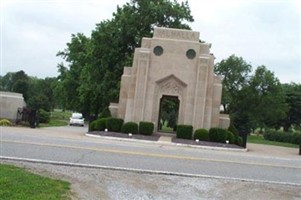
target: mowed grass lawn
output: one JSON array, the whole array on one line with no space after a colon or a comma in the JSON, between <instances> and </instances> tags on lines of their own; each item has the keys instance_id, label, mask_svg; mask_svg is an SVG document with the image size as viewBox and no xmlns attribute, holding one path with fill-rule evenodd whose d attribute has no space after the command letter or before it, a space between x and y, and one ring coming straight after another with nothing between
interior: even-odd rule
<instances>
[{"instance_id":1,"label":"mowed grass lawn","mask_svg":"<svg viewBox=\"0 0 301 200\"><path fill-rule=\"evenodd\" d=\"M29 172L24 169L13 166L12 165L0 164L0 200L23 200L27 199L34 200L65 200L70 199L70 183L64 181L51 179L52 178L43 177Z\"/></svg>"},{"instance_id":2,"label":"mowed grass lawn","mask_svg":"<svg viewBox=\"0 0 301 200\"><path fill-rule=\"evenodd\" d=\"M249 143L263 144L267 145L271 145L287 147L294 148L299 148L299 145L288 143L279 142L266 140L264 138L262 135L249 135L247 141Z\"/></svg>"},{"instance_id":3,"label":"mowed grass lawn","mask_svg":"<svg viewBox=\"0 0 301 200\"><path fill-rule=\"evenodd\" d=\"M69 120L72 114L72 112L70 111L64 111L57 109L55 109L55 110L51 112L50 119L49 123L41 123L40 122L39 127L47 127L60 126L64 126L68 125Z\"/></svg>"}]
</instances>

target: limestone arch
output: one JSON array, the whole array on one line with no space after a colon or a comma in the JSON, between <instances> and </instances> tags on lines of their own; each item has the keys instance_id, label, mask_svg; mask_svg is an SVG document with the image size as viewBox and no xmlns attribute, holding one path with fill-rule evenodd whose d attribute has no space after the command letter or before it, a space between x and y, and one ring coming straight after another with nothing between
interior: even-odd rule
<instances>
[{"instance_id":1,"label":"limestone arch","mask_svg":"<svg viewBox=\"0 0 301 200\"><path fill-rule=\"evenodd\" d=\"M158 122L159 118L160 103L160 99L164 96L174 96L178 97L179 101L180 101L179 106L178 120L178 124L182 124L184 121L184 116L187 88L187 84L179 79L174 75L172 74L165 77L161 78L156 81L155 82L155 93L153 101L153 106L154 110L153 117L152 121L155 122ZM156 123L155 126L155 130L159 129L158 128L158 124Z\"/></svg>"}]
</instances>

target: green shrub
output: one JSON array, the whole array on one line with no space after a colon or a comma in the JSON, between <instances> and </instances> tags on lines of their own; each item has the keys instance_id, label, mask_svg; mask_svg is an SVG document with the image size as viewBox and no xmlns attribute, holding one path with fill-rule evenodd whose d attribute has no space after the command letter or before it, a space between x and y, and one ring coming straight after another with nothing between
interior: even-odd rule
<instances>
[{"instance_id":1,"label":"green shrub","mask_svg":"<svg viewBox=\"0 0 301 200\"><path fill-rule=\"evenodd\" d=\"M116 118L110 117L112 118L107 118L106 123L106 128L110 131L116 132L120 132L121 130L121 128L123 124L124 120L120 118Z\"/></svg>"},{"instance_id":2,"label":"green shrub","mask_svg":"<svg viewBox=\"0 0 301 200\"><path fill-rule=\"evenodd\" d=\"M197 129L194 134L194 140L198 139L202 141L209 141L209 131L205 129Z\"/></svg>"},{"instance_id":3,"label":"green shrub","mask_svg":"<svg viewBox=\"0 0 301 200\"><path fill-rule=\"evenodd\" d=\"M242 137L238 136L235 136L235 142L233 142L237 145L242 146L243 142L243 141Z\"/></svg>"},{"instance_id":4,"label":"green shrub","mask_svg":"<svg viewBox=\"0 0 301 200\"><path fill-rule=\"evenodd\" d=\"M220 128L211 128L209 131L209 140L213 142L216 142L225 143L226 139L227 141L228 134L227 130Z\"/></svg>"},{"instance_id":5,"label":"green shrub","mask_svg":"<svg viewBox=\"0 0 301 200\"><path fill-rule=\"evenodd\" d=\"M225 131L227 132L227 140L228 140L230 144L234 144L235 142L235 137L233 133L229 131Z\"/></svg>"},{"instance_id":6,"label":"green shrub","mask_svg":"<svg viewBox=\"0 0 301 200\"><path fill-rule=\"evenodd\" d=\"M96 124L97 120L94 121L89 123L89 132L92 131L96 131L97 129L96 128Z\"/></svg>"},{"instance_id":7,"label":"green shrub","mask_svg":"<svg viewBox=\"0 0 301 200\"><path fill-rule=\"evenodd\" d=\"M301 144L301 132L297 132L293 133L292 137L293 135L292 142L290 143L297 144Z\"/></svg>"},{"instance_id":8,"label":"green shrub","mask_svg":"<svg viewBox=\"0 0 301 200\"><path fill-rule=\"evenodd\" d=\"M176 134L177 138L188 139L192 139L193 127L194 126L188 125L177 125L177 129Z\"/></svg>"},{"instance_id":9,"label":"green shrub","mask_svg":"<svg viewBox=\"0 0 301 200\"><path fill-rule=\"evenodd\" d=\"M101 118L107 118L112 117L110 111L108 107L107 107L103 109L101 113L100 113L98 117Z\"/></svg>"},{"instance_id":10,"label":"green shrub","mask_svg":"<svg viewBox=\"0 0 301 200\"><path fill-rule=\"evenodd\" d=\"M11 124L9 120L7 119L1 119L0 122L0 126L10 126Z\"/></svg>"},{"instance_id":11,"label":"green shrub","mask_svg":"<svg viewBox=\"0 0 301 200\"><path fill-rule=\"evenodd\" d=\"M296 144L300 144L301 140L301 134L300 132L296 132L292 133L292 132L287 133L282 131L268 130L264 133L264 139L272 141L282 142Z\"/></svg>"},{"instance_id":12,"label":"green shrub","mask_svg":"<svg viewBox=\"0 0 301 200\"><path fill-rule=\"evenodd\" d=\"M91 125L91 131L104 131L106 127L106 122L108 118L101 118L99 119L98 119L92 122Z\"/></svg>"},{"instance_id":13,"label":"green shrub","mask_svg":"<svg viewBox=\"0 0 301 200\"><path fill-rule=\"evenodd\" d=\"M38 114L39 123L49 123L50 119L50 112L48 112L43 109L39 109Z\"/></svg>"},{"instance_id":14,"label":"green shrub","mask_svg":"<svg viewBox=\"0 0 301 200\"><path fill-rule=\"evenodd\" d=\"M235 136L239 136L239 133L235 126L231 123L228 129L228 131L232 132L234 136L237 135Z\"/></svg>"},{"instance_id":15,"label":"green shrub","mask_svg":"<svg viewBox=\"0 0 301 200\"><path fill-rule=\"evenodd\" d=\"M151 122L150 122L143 121L139 122L139 133L145 135L152 135L154 128L154 124Z\"/></svg>"},{"instance_id":16,"label":"green shrub","mask_svg":"<svg viewBox=\"0 0 301 200\"><path fill-rule=\"evenodd\" d=\"M128 122L124 124L123 123L121 130L121 132L125 133L129 133L136 134L138 133L138 124L135 122Z\"/></svg>"}]
</instances>

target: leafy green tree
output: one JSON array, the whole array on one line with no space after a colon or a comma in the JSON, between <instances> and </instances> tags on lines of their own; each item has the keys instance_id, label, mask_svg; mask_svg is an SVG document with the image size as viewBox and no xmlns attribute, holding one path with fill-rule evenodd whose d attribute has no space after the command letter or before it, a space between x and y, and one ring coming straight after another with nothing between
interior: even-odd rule
<instances>
[{"instance_id":1,"label":"leafy green tree","mask_svg":"<svg viewBox=\"0 0 301 200\"><path fill-rule=\"evenodd\" d=\"M279 124L279 120L284 118L288 109L280 82L271 71L267 70L265 66L259 66L255 71L254 75L250 75L252 66L245 61L240 57L236 57L235 55L231 55L230 57L216 64L215 69L215 73L221 76L223 85L222 104L224 108L224 112L230 114L230 117L233 124L239 131L246 131L248 132L252 129L268 127L274 127Z\"/></svg>"},{"instance_id":2,"label":"leafy green tree","mask_svg":"<svg viewBox=\"0 0 301 200\"><path fill-rule=\"evenodd\" d=\"M56 105L56 101L54 97L54 86L57 80L56 78L50 78L40 79L35 77L31 77L26 74L23 70L16 72L9 72L1 78L1 90L6 91L13 92L22 93L25 101L28 107L38 109L43 109L49 111L53 109Z\"/></svg>"},{"instance_id":3,"label":"leafy green tree","mask_svg":"<svg viewBox=\"0 0 301 200\"><path fill-rule=\"evenodd\" d=\"M243 88L247 86L249 79L250 75L248 74L252 71L252 66L245 61L244 61L242 57L238 57L234 55L231 55L230 57L216 64L214 70L217 75L221 76L222 80L223 87L222 98L222 103L224 111L224 113L228 113L235 112L236 108L236 103L241 97L240 93Z\"/></svg>"},{"instance_id":4,"label":"leafy green tree","mask_svg":"<svg viewBox=\"0 0 301 200\"><path fill-rule=\"evenodd\" d=\"M63 51L57 54L63 57L69 63L69 67L64 68L60 67L59 83L56 88L64 91L61 92L67 97L63 100L66 107L70 109L82 108L82 112L89 114L93 113L97 116L100 112L104 112L108 107L110 102L117 102L119 97L120 80L124 66L132 65L133 56L135 48L140 46L142 37L152 37L154 26L159 26L190 29L186 22L192 22L193 18L190 13L190 9L187 2L183 3L178 3L177 1L161 0L133 0L121 7L117 7L117 11L113 14L113 18L97 24L95 30L92 31L91 38L88 38L81 34L73 35L70 43L67 44L67 48Z\"/></svg>"},{"instance_id":5,"label":"leafy green tree","mask_svg":"<svg viewBox=\"0 0 301 200\"><path fill-rule=\"evenodd\" d=\"M10 72L1 78L1 90L6 91L20 93L22 93L25 101L28 99L29 83L29 77L22 69L21 71L15 72Z\"/></svg>"},{"instance_id":6,"label":"leafy green tree","mask_svg":"<svg viewBox=\"0 0 301 200\"><path fill-rule=\"evenodd\" d=\"M30 88L28 91L29 97L27 101L27 106L31 108L37 109L42 109L49 112L49 111L53 110L56 105L55 100L54 94L53 90L54 90L53 86L56 82L56 78L49 78L41 79L34 77L30 77L30 79L29 84Z\"/></svg>"},{"instance_id":7,"label":"leafy green tree","mask_svg":"<svg viewBox=\"0 0 301 200\"><path fill-rule=\"evenodd\" d=\"M61 91L57 91L56 94L60 92L66 96L60 100L63 101L64 106L68 109L74 110L82 112L83 110L82 103L81 105L80 98L79 88L81 84L80 78L82 70L89 62L89 58L88 47L90 39L79 32L78 34L74 35L73 33L70 43L67 43L67 48L63 51L58 52L57 56L63 57L69 64L68 68L62 64L58 65L60 74L61 73L58 77L59 84L56 89L61 89Z\"/></svg>"},{"instance_id":8,"label":"leafy green tree","mask_svg":"<svg viewBox=\"0 0 301 200\"><path fill-rule=\"evenodd\" d=\"M7 74L2 77L1 76L0 89L2 91L12 91L12 87L13 83L12 80L13 82L12 78L15 73L12 72L8 72Z\"/></svg>"},{"instance_id":9,"label":"leafy green tree","mask_svg":"<svg viewBox=\"0 0 301 200\"><path fill-rule=\"evenodd\" d=\"M292 126L293 125L300 128L301 124L301 84L292 83L290 84L283 84L282 87L285 94L285 97L286 103L288 106L289 107L288 112L287 111L285 118L280 121L279 125L283 126L284 131L287 133Z\"/></svg>"},{"instance_id":10,"label":"leafy green tree","mask_svg":"<svg viewBox=\"0 0 301 200\"><path fill-rule=\"evenodd\" d=\"M262 128L267 127L275 127L278 121L286 116L286 112L288 111L288 107L285 101L285 96L280 83L278 79L274 75L271 71L267 70L265 66L259 66L256 70L254 75L251 79L249 83L248 89L249 108L250 112L249 113L250 120L253 122L253 126Z\"/></svg>"}]
</instances>

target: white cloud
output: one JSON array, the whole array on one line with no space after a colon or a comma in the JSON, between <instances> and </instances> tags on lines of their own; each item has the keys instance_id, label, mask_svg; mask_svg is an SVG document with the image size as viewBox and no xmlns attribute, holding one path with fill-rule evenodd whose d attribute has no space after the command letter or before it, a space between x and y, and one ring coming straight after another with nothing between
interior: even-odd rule
<instances>
[{"instance_id":1,"label":"white cloud","mask_svg":"<svg viewBox=\"0 0 301 200\"><path fill-rule=\"evenodd\" d=\"M234 1L212 0L188 0L195 22L190 24L194 31L200 31L201 39L213 44L211 50L219 61L233 54L241 56L255 67L259 65L266 65L283 82L301 82L301 29L300 25L301 19L301 5L299 0L293 1L248 1L238 0ZM55 56L57 52L66 48L66 43L70 41L71 35L80 32L89 36L97 23L103 20L112 18L112 13L116 11L117 4L122 5L128 1L122 0L100 1L85 1L81 0L73 1L49 1L2 1L1 21L2 25L2 66L0 71L2 75L10 71L17 71L22 69L30 75L41 77L57 75L57 64L63 60Z\"/></svg>"},{"instance_id":2,"label":"white cloud","mask_svg":"<svg viewBox=\"0 0 301 200\"><path fill-rule=\"evenodd\" d=\"M199 10L192 6L192 13L195 17L195 23L192 24L193 29L201 31L201 39L206 41L212 43L212 47L211 51L215 54L217 61L224 59L233 54L240 56L252 64L254 69L260 65L266 65L268 69L275 72L275 74L283 82L291 82L289 81L301 82L301 74L300 45L301 41L300 36L300 12L292 2L285 1L232 1L227 5L228 0L223 2L217 1L208 4L209 6L201 9L201 5L208 1L199 1ZM207 12L211 13L207 21L205 17ZM216 9L213 5L217 5Z\"/></svg>"}]
</instances>

